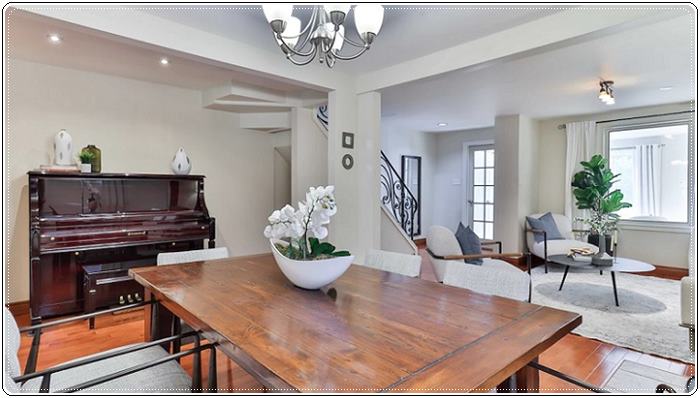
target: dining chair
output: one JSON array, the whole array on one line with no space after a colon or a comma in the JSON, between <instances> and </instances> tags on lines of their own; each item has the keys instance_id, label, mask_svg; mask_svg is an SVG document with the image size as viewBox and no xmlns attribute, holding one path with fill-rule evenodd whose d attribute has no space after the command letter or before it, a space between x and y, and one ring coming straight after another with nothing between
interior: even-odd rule
<instances>
[{"instance_id":1,"label":"dining chair","mask_svg":"<svg viewBox=\"0 0 700 398\"><path fill-rule=\"evenodd\" d=\"M373 249L370 249L365 256L364 266L371 268L403 275L411 277L417 277L420 275L421 265L421 257L417 255L413 255Z\"/></svg>"},{"instance_id":2,"label":"dining chair","mask_svg":"<svg viewBox=\"0 0 700 398\"><path fill-rule=\"evenodd\" d=\"M75 359L46 369L37 370L37 360L41 344L40 339L44 330L56 326L79 321L113 312L114 308L31 326L20 329L10 311L4 307L5 352L4 384L9 393L60 393L81 392L121 394L128 393L162 393L173 394L185 392L217 392L215 344L199 345L200 337L194 332L165 338L149 342L129 345ZM194 348L179 353L169 354L162 346L180 339L185 336L196 336L196 343ZM23 373L18 356L22 333L34 333L27 361ZM208 382L206 389L202 389L201 352L209 349ZM193 355L192 378L176 361L188 355ZM120 308L144 306L152 303L136 303Z\"/></svg>"},{"instance_id":3,"label":"dining chair","mask_svg":"<svg viewBox=\"0 0 700 398\"><path fill-rule=\"evenodd\" d=\"M529 273L530 257L527 255L528 269L527 273L510 264L502 259L522 257L523 253L498 253L493 251L477 254L463 255L458 241L453 232L444 226L432 226L428 231L426 239L427 251L434 266L437 279L447 285L469 289L480 293L505 297L528 302L531 298L531 281ZM482 264L478 265L463 262L471 259L482 259ZM489 241L487 243L491 244L497 241Z\"/></svg>"},{"instance_id":4,"label":"dining chair","mask_svg":"<svg viewBox=\"0 0 700 398\"><path fill-rule=\"evenodd\" d=\"M221 259L229 257L229 250L225 247L217 247L219 248L203 249L186 251L168 252L162 252L157 255L157 266L181 264L200 261ZM172 334L188 333L194 330L183 321L176 317L173 317ZM187 338L173 343L173 352L179 352L182 343L187 344L192 342L192 338Z\"/></svg>"},{"instance_id":5,"label":"dining chair","mask_svg":"<svg viewBox=\"0 0 700 398\"><path fill-rule=\"evenodd\" d=\"M220 259L229 257L229 250L225 247L219 247L217 248L171 252L162 252L157 255L157 265L168 265L200 261Z\"/></svg>"}]
</instances>

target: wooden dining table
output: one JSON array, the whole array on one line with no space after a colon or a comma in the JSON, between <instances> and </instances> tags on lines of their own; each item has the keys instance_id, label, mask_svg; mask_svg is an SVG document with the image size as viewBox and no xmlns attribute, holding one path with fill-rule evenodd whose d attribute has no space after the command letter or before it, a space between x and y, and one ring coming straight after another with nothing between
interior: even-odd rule
<instances>
[{"instance_id":1,"label":"wooden dining table","mask_svg":"<svg viewBox=\"0 0 700 398\"><path fill-rule=\"evenodd\" d=\"M172 317L179 317L210 341L218 343L218 349L273 392L414 392L418 393L485 392L508 386L531 392L539 391L538 371L527 365L581 323L581 316L573 313L372 269L353 264L345 274L332 284L317 291L302 290L290 283L280 271L271 254L155 267L133 268L130 273L145 289L145 299L158 300L154 306L147 306L145 336L152 341L172 334Z\"/></svg>"}]
</instances>

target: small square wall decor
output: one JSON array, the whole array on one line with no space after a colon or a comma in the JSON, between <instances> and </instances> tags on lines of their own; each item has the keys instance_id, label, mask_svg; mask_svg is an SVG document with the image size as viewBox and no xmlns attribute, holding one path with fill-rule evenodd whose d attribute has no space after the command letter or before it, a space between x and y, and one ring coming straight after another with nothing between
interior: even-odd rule
<instances>
[{"instance_id":1,"label":"small square wall decor","mask_svg":"<svg viewBox=\"0 0 700 398\"><path fill-rule=\"evenodd\" d=\"M354 133L344 132L342 134L342 147L344 148L353 149L354 147Z\"/></svg>"}]
</instances>

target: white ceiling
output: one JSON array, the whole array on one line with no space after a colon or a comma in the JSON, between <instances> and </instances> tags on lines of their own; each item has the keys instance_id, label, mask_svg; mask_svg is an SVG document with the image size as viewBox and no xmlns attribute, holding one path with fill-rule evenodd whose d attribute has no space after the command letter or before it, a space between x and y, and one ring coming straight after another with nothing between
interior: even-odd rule
<instances>
[{"instance_id":1,"label":"white ceiling","mask_svg":"<svg viewBox=\"0 0 700 398\"><path fill-rule=\"evenodd\" d=\"M422 131L445 131L492 126L496 115L521 114L537 118L604 112L618 109L695 100L693 56L695 52L694 43L693 17L688 15L628 30L600 38L496 64L475 70L463 70L382 90L382 109L383 123L390 123L401 128ZM614 81L616 104L612 106L603 105L597 98L599 76ZM448 122L448 127L438 128L437 122ZM673 86L671 91L659 91L663 86Z\"/></svg>"},{"instance_id":2,"label":"white ceiling","mask_svg":"<svg viewBox=\"0 0 700 398\"><path fill-rule=\"evenodd\" d=\"M11 38L7 50L8 57L70 68L114 75L128 78L192 89L201 90L234 82L238 82L275 90L303 97L312 96L315 92L282 81L269 79L239 70L228 69L179 56L145 44L120 40L62 22L13 9L12 22L7 24L7 37ZM63 40L57 45L49 42L47 36L51 33L59 33ZM167 67L160 66L160 59L165 56L170 62Z\"/></svg>"},{"instance_id":3,"label":"white ceiling","mask_svg":"<svg viewBox=\"0 0 700 398\"><path fill-rule=\"evenodd\" d=\"M352 74L357 74L386 67L481 37L570 8L558 6L514 6L442 5L438 6L402 5L385 5L385 15L382 29L369 51L356 60L345 62L339 61L333 69ZM215 6L199 8L161 6L151 9L144 9L147 13L211 33L256 46L283 56L273 37L260 6ZM305 23L308 19L310 12L309 6L295 6L294 14ZM355 32L353 11L348 14L347 30L351 39L359 40ZM344 50L349 54L353 52L353 47Z\"/></svg>"}]
</instances>

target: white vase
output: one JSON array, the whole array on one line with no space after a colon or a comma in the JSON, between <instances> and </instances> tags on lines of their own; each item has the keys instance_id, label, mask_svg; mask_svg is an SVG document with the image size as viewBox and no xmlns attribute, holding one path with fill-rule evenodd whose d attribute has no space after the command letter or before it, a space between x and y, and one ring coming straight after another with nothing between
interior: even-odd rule
<instances>
[{"instance_id":1,"label":"white vase","mask_svg":"<svg viewBox=\"0 0 700 398\"><path fill-rule=\"evenodd\" d=\"M80 169L81 173L91 173L92 171L92 167L91 163L81 163L80 165Z\"/></svg>"},{"instance_id":2,"label":"white vase","mask_svg":"<svg viewBox=\"0 0 700 398\"><path fill-rule=\"evenodd\" d=\"M294 260L287 257L280 253L274 243L285 245L288 243L280 240L270 239L270 243L273 255L279 268L286 277L296 286L304 289L315 290L327 285L339 278L351 266L354 256L333 257L328 259L304 261Z\"/></svg>"},{"instance_id":3,"label":"white vase","mask_svg":"<svg viewBox=\"0 0 700 398\"><path fill-rule=\"evenodd\" d=\"M174 155L173 159L171 163L171 167L174 174L183 175L187 175L191 170L191 163L186 153L183 148L179 148L175 155Z\"/></svg>"},{"instance_id":4,"label":"white vase","mask_svg":"<svg viewBox=\"0 0 700 398\"><path fill-rule=\"evenodd\" d=\"M72 153L72 137L63 129L56 134L54 141L54 162L56 165L67 166L74 164Z\"/></svg>"}]
</instances>

